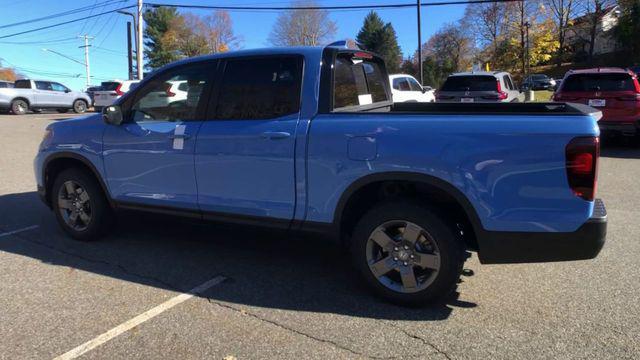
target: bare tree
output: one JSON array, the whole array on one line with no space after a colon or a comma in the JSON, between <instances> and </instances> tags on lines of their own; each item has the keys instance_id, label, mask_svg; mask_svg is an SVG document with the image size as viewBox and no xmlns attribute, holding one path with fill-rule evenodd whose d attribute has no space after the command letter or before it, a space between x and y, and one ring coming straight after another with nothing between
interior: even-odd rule
<instances>
[{"instance_id":1,"label":"bare tree","mask_svg":"<svg viewBox=\"0 0 640 360\"><path fill-rule=\"evenodd\" d=\"M499 52L500 41L504 38L504 34L507 30L507 21L505 21L507 8L505 3L497 2L492 3L478 4L471 4L466 7L464 17L464 24L468 26L475 35L477 42L483 46L489 46L492 50L490 55L492 62L496 62Z\"/></svg>"},{"instance_id":2,"label":"bare tree","mask_svg":"<svg viewBox=\"0 0 640 360\"><path fill-rule=\"evenodd\" d=\"M207 41L208 47L212 53L224 52L239 46L240 38L234 34L232 21L228 12L223 10L217 10L212 14L203 18L201 30Z\"/></svg>"},{"instance_id":3,"label":"bare tree","mask_svg":"<svg viewBox=\"0 0 640 360\"><path fill-rule=\"evenodd\" d=\"M587 51L589 63L592 63L598 32L604 30L597 28L606 12L610 7L615 4L614 0L581 0L578 4L581 12L584 12L584 15L578 19L580 23L576 23L572 26L575 36L585 42L588 46L588 51Z\"/></svg>"},{"instance_id":4,"label":"bare tree","mask_svg":"<svg viewBox=\"0 0 640 360\"><path fill-rule=\"evenodd\" d=\"M269 36L269 42L274 45L279 46L288 46L297 45L312 46L319 45L330 40L335 35L337 28L336 23L329 19L329 14L326 10L308 9L301 9L283 12L278 17ZM296 1L291 4L296 7L312 7L318 5L313 1Z\"/></svg>"},{"instance_id":5,"label":"bare tree","mask_svg":"<svg viewBox=\"0 0 640 360\"><path fill-rule=\"evenodd\" d=\"M527 31L539 21L540 13L539 9L540 1L538 0L523 0L519 1L510 2L506 4L506 14L508 31L514 33L518 38L518 47L519 61L522 75L526 73L526 68L528 63L527 54L527 41L531 41L527 37Z\"/></svg>"},{"instance_id":6,"label":"bare tree","mask_svg":"<svg viewBox=\"0 0 640 360\"><path fill-rule=\"evenodd\" d=\"M467 34L460 24L447 24L434 34L423 47L423 51L424 55L432 58L437 62L442 64L449 63L452 71L459 71L468 67L471 63L474 48L472 40Z\"/></svg>"},{"instance_id":7,"label":"bare tree","mask_svg":"<svg viewBox=\"0 0 640 360\"><path fill-rule=\"evenodd\" d=\"M551 16L554 22L555 31L559 46L556 57L556 61L557 67L561 65L566 49L566 34L571 20L575 14L576 10L575 5L575 0L545 0L546 5L549 7Z\"/></svg>"}]
</instances>

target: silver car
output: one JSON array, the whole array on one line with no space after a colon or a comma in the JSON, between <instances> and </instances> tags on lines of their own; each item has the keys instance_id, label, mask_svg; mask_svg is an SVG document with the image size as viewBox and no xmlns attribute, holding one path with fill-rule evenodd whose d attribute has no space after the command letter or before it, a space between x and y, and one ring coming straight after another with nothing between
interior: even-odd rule
<instances>
[{"instance_id":1,"label":"silver car","mask_svg":"<svg viewBox=\"0 0 640 360\"><path fill-rule=\"evenodd\" d=\"M66 112L70 109L77 113L84 113L91 103L90 97L84 92L73 91L59 83L50 81L22 79L15 81L13 88L0 88L0 109L9 110L14 114L19 115L25 114L30 110L54 109L60 112Z\"/></svg>"},{"instance_id":2,"label":"silver car","mask_svg":"<svg viewBox=\"0 0 640 360\"><path fill-rule=\"evenodd\" d=\"M523 101L524 97L515 85L509 72L464 72L450 75L440 89L436 94L436 102L459 102L463 103L484 102L518 102Z\"/></svg>"}]
</instances>

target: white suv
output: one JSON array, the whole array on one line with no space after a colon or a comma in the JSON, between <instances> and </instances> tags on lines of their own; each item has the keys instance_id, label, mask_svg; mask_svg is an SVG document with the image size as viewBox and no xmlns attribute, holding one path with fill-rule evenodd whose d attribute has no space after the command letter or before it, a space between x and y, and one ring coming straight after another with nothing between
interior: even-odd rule
<instances>
[{"instance_id":1,"label":"white suv","mask_svg":"<svg viewBox=\"0 0 640 360\"><path fill-rule=\"evenodd\" d=\"M469 72L457 73L450 75L440 89L436 94L436 100L439 102L461 102L465 103L476 102L520 102L524 100L524 96L516 86L508 72L482 72Z\"/></svg>"},{"instance_id":2,"label":"white suv","mask_svg":"<svg viewBox=\"0 0 640 360\"><path fill-rule=\"evenodd\" d=\"M394 74L388 76L391 84L392 94L394 102L434 102L435 100L434 91L430 86L422 87L416 79L410 75L404 74Z\"/></svg>"},{"instance_id":3,"label":"white suv","mask_svg":"<svg viewBox=\"0 0 640 360\"><path fill-rule=\"evenodd\" d=\"M99 90L94 92L94 107L95 111L101 111L103 107L111 105L118 99L132 88L132 86L137 85L139 81L137 80L114 80L112 81L102 82Z\"/></svg>"}]
</instances>

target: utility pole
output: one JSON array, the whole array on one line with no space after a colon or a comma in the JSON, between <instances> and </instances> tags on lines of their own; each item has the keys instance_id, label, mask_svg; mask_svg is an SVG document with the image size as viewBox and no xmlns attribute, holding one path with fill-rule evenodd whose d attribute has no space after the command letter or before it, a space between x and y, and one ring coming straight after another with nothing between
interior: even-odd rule
<instances>
[{"instance_id":1,"label":"utility pole","mask_svg":"<svg viewBox=\"0 0 640 360\"><path fill-rule=\"evenodd\" d=\"M422 52L421 29L421 0L417 0L417 17L418 39L418 54L419 72L419 76L420 84L423 85L423 69Z\"/></svg>"},{"instance_id":2,"label":"utility pole","mask_svg":"<svg viewBox=\"0 0 640 360\"><path fill-rule=\"evenodd\" d=\"M529 75L530 67L530 62L529 53L530 49L529 38L529 30L530 24L528 21L524 23L526 30L526 59L525 76Z\"/></svg>"},{"instance_id":3,"label":"utility pole","mask_svg":"<svg viewBox=\"0 0 640 360\"><path fill-rule=\"evenodd\" d=\"M143 40L142 42L143 34L143 0L138 0L137 5L137 14L138 18L137 25L137 46L136 44L137 50L136 54L137 60L137 75L140 80L143 78Z\"/></svg>"},{"instance_id":4,"label":"utility pole","mask_svg":"<svg viewBox=\"0 0 640 360\"><path fill-rule=\"evenodd\" d=\"M128 78L129 80L133 80L133 56L132 51L131 30L131 26L132 26L131 22L127 22L126 27L127 25L127 44L128 66Z\"/></svg>"},{"instance_id":5,"label":"utility pole","mask_svg":"<svg viewBox=\"0 0 640 360\"><path fill-rule=\"evenodd\" d=\"M86 85L88 88L91 84L90 72L89 53L89 40L94 38L84 34L86 35L78 36L79 37L84 39L84 46L80 46L79 45L79 49L84 47L85 59L85 63L84 63L86 71Z\"/></svg>"}]
</instances>

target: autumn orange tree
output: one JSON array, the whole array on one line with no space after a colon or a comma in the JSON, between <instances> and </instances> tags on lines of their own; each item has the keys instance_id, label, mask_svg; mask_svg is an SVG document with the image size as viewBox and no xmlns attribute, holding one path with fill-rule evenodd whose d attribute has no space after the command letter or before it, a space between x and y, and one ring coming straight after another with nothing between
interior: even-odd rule
<instances>
[{"instance_id":1,"label":"autumn orange tree","mask_svg":"<svg viewBox=\"0 0 640 360\"><path fill-rule=\"evenodd\" d=\"M14 69L10 68L4 68L0 67L0 80L14 82L17 78L18 77Z\"/></svg>"}]
</instances>

